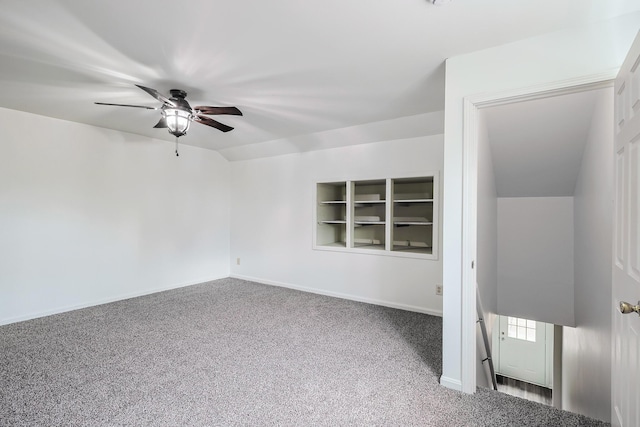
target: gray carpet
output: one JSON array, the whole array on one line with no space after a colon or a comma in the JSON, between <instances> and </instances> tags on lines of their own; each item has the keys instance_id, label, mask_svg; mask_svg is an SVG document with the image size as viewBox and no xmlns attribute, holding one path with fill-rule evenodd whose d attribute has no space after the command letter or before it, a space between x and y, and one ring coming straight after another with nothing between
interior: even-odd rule
<instances>
[{"instance_id":1,"label":"gray carpet","mask_svg":"<svg viewBox=\"0 0 640 427\"><path fill-rule=\"evenodd\" d=\"M381 426L592 426L605 425L587 418L485 389L470 396L441 387L437 382L441 371L441 318L231 279L222 280L0 327L0 425L5 426L272 426L348 425Z\"/></svg>"}]
</instances>

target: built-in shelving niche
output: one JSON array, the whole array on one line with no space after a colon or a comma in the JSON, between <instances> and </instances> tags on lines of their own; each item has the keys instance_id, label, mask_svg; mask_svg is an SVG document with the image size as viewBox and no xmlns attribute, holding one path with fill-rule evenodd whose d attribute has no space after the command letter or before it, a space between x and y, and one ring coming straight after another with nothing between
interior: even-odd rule
<instances>
[{"instance_id":1,"label":"built-in shelving niche","mask_svg":"<svg viewBox=\"0 0 640 427\"><path fill-rule=\"evenodd\" d=\"M314 249L331 250L433 259L437 258L438 202L438 174L434 173L425 176L348 181L324 182L316 183L316 220Z\"/></svg>"},{"instance_id":2,"label":"built-in shelving niche","mask_svg":"<svg viewBox=\"0 0 640 427\"><path fill-rule=\"evenodd\" d=\"M393 187L393 203L392 207L393 223L392 231L393 241L392 250L397 251L424 254L433 254L434 204L434 182L433 177L416 178L396 179L392 181Z\"/></svg>"},{"instance_id":3,"label":"built-in shelving niche","mask_svg":"<svg viewBox=\"0 0 640 427\"><path fill-rule=\"evenodd\" d=\"M317 184L317 224L316 245L324 247L340 247L345 248L347 240L347 199L346 182L333 182L331 183L321 183Z\"/></svg>"},{"instance_id":4,"label":"built-in shelving niche","mask_svg":"<svg viewBox=\"0 0 640 427\"><path fill-rule=\"evenodd\" d=\"M386 187L386 180L373 180L369 181L352 181L353 197L353 241L350 247L359 248L365 248L375 250L385 250L386 244L386 198L387 194Z\"/></svg>"}]
</instances>

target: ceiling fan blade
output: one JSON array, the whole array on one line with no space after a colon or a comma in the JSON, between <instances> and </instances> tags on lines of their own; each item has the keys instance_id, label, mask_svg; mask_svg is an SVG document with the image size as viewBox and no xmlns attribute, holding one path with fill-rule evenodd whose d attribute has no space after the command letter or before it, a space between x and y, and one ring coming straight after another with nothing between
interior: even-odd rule
<instances>
[{"instance_id":1,"label":"ceiling fan blade","mask_svg":"<svg viewBox=\"0 0 640 427\"><path fill-rule=\"evenodd\" d=\"M155 128L167 128L168 126L166 122L166 121L165 117L161 117L159 121L154 127Z\"/></svg>"},{"instance_id":2,"label":"ceiling fan blade","mask_svg":"<svg viewBox=\"0 0 640 427\"><path fill-rule=\"evenodd\" d=\"M223 132L227 132L233 130L234 128L207 117L199 115L195 115L195 121L215 128L222 131Z\"/></svg>"},{"instance_id":3,"label":"ceiling fan blade","mask_svg":"<svg viewBox=\"0 0 640 427\"><path fill-rule=\"evenodd\" d=\"M100 102L96 102L94 103L100 105L117 106L128 107L141 108L153 110L157 110L160 108L154 107L136 105L124 104L106 103Z\"/></svg>"},{"instance_id":4,"label":"ceiling fan blade","mask_svg":"<svg viewBox=\"0 0 640 427\"><path fill-rule=\"evenodd\" d=\"M234 115L243 116L242 112L236 107L224 107L202 106L197 106L193 108L200 114L215 115Z\"/></svg>"},{"instance_id":5,"label":"ceiling fan blade","mask_svg":"<svg viewBox=\"0 0 640 427\"><path fill-rule=\"evenodd\" d=\"M168 98L158 92L157 90L139 85L136 84L137 88L138 87L152 96L156 99L160 101L173 107L174 107L178 106L172 101Z\"/></svg>"}]
</instances>

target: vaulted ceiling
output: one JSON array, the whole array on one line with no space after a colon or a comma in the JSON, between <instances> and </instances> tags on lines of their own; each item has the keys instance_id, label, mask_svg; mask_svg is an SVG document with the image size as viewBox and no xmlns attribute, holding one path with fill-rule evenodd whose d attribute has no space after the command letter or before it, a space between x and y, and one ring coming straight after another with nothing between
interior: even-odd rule
<instances>
[{"instance_id":1,"label":"vaulted ceiling","mask_svg":"<svg viewBox=\"0 0 640 427\"><path fill-rule=\"evenodd\" d=\"M562 197L573 196L583 157L583 153L591 127L596 104L602 101L605 96L613 97L613 88L604 88L559 96L509 104L488 108L481 110L481 117L485 120L493 162L496 190L498 197ZM608 118L612 124L614 118Z\"/></svg>"},{"instance_id":2,"label":"vaulted ceiling","mask_svg":"<svg viewBox=\"0 0 640 427\"><path fill-rule=\"evenodd\" d=\"M363 132L349 131L360 127L391 128L384 123L395 123L400 138L441 129L444 94L444 62L446 58L637 10L639 6L628 0L456 0L439 7L426 0L322 0L289 0L249 1L195 0L184 2L149 0L96 2L68 0L31 1L3 0L0 11L0 107L4 107L172 141L166 130L152 128L159 118L157 111L93 105L95 101L156 106L157 102L133 84L148 86L167 94L170 88L184 89L192 105L235 105L243 111L244 117L220 116L219 120L236 128L227 134L195 123L181 142L219 151L228 158L237 159L278 154L287 145L289 151L306 151L313 142L314 149L357 143Z\"/></svg>"}]
</instances>

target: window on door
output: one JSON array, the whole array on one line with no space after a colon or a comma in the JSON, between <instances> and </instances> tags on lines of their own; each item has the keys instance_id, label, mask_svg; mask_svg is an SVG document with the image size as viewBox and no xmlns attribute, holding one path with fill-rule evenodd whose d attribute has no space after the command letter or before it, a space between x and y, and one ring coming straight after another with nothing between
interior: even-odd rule
<instances>
[{"instance_id":1,"label":"window on door","mask_svg":"<svg viewBox=\"0 0 640 427\"><path fill-rule=\"evenodd\" d=\"M536 322L532 320L525 319L513 317L508 317L508 337L518 339L534 342L536 342Z\"/></svg>"}]
</instances>

